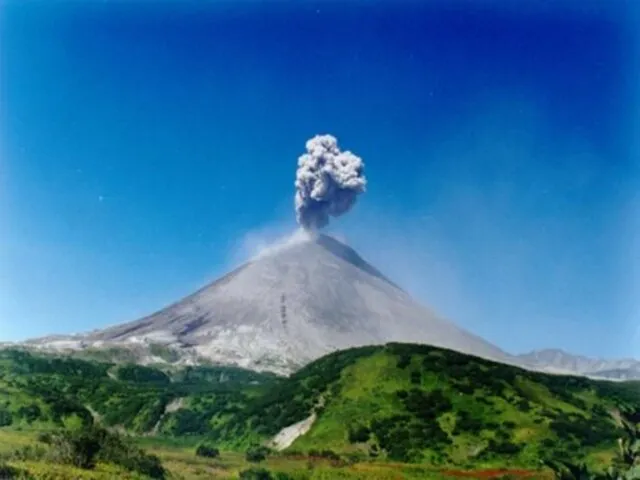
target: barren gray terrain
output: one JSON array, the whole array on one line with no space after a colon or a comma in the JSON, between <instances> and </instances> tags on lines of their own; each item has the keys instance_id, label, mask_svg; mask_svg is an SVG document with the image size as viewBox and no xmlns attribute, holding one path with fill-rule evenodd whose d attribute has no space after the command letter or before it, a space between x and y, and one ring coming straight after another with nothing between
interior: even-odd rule
<instances>
[{"instance_id":1,"label":"barren gray terrain","mask_svg":"<svg viewBox=\"0 0 640 480\"><path fill-rule=\"evenodd\" d=\"M212 361L280 372L288 372L312 360L337 349L396 341L426 343L511 363L515 360L498 348L442 318L418 303L359 256L354 250L328 236L321 235L298 241L255 259L193 294L149 316L136 321L73 338L58 338L45 344L57 343L60 347L79 348L120 344L160 343L186 349L196 357L203 357Z\"/></svg>"}]
</instances>

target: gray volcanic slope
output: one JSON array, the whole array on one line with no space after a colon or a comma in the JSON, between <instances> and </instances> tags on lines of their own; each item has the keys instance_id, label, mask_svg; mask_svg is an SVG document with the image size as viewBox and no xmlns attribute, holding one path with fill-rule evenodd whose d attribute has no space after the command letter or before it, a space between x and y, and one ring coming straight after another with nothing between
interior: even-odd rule
<instances>
[{"instance_id":1,"label":"gray volcanic slope","mask_svg":"<svg viewBox=\"0 0 640 480\"><path fill-rule=\"evenodd\" d=\"M246 367L286 372L336 349L397 341L432 344L508 363L517 363L512 357L482 339L463 330L415 302L412 298L365 261L352 249L328 236L321 236L293 244L250 262L173 305L140 320L89 334L83 338L91 343L98 341L110 343L149 341L192 347L198 355L217 362L236 364Z\"/></svg>"}]
</instances>

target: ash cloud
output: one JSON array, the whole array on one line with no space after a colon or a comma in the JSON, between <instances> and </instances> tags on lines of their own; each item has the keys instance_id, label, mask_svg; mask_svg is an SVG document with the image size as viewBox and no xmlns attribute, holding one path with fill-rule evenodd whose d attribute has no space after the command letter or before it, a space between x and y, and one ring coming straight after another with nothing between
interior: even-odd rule
<instances>
[{"instance_id":1,"label":"ash cloud","mask_svg":"<svg viewBox=\"0 0 640 480\"><path fill-rule=\"evenodd\" d=\"M295 199L296 219L300 226L306 230L315 231L325 227L329 222L330 217L337 217L349 211L355 203L358 195L365 192L366 180L364 173L364 164L361 158L349 151L342 152L338 146L337 139L330 135L318 135L306 141L306 148L307 152L299 157L295 184L296 190Z\"/></svg>"}]
</instances>

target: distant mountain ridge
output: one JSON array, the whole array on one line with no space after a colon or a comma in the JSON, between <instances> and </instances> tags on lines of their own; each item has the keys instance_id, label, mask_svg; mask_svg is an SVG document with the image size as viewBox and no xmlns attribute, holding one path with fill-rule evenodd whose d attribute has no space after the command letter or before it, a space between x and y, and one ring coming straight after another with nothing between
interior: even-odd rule
<instances>
[{"instance_id":1,"label":"distant mountain ridge","mask_svg":"<svg viewBox=\"0 0 640 480\"><path fill-rule=\"evenodd\" d=\"M566 373L620 380L631 380L640 379L640 361L631 358L621 359L610 359L592 358L580 355L574 355L559 349L541 349L517 356L521 361L538 369L554 373Z\"/></svg>"}]
</instances>

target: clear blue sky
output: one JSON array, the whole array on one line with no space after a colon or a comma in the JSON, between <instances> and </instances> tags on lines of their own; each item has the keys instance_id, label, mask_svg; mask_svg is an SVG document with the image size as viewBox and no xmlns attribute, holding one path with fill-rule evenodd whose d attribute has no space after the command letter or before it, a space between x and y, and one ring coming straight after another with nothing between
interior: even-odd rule
<instances>
[{"instance_id":1,"label":"clear blue sky","mask_svg":"<svg viewBox=\"0 0 640 480\"><path fill-rule=\"evenodd\" d=\"M640 357L638 287L638 144L638 16L633 1L569 2L575 7L523 7L524 2L273 2L2 2L0 17L0 340L16 340L53 333L72 333L135 319L172 301L220 275L247 256L247 245L294 230L293 177L307 137L328 132L364 159L370 186L354 210L331 225L328 232L343 236L361 254L424 302L463 326L515 353L549 346L589 355Z\"/></svg>"}]
</instances>

